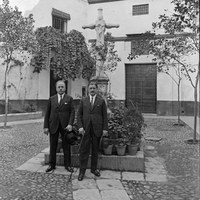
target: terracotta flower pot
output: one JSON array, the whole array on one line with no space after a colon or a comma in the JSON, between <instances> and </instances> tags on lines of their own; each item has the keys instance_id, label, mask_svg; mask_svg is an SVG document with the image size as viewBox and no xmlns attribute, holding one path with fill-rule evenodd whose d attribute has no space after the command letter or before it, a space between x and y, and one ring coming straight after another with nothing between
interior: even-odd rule
<instances>
[{"instance_id":1,"label":"terracotta flower pot","mask_svg":"<svg viewBox=\"0 0 200 200\"><path fill-rule=\"evenodd\" d=\"M106 137L102 137L101 141L100 142L100 148L102 149L106 148L109 144L109 139Z\"/></svg>"},{"instance_id":2,"label":"terracotta flower pot","mask_svg":"<svg viewBox=\"0 0 200 200\"><path fill-rule=\"evenodd\" d=\"M125 155L126 149L126 145L116 145L117 154L120 156L121 156Z\"/></svg>"},{"instance_id":3,"label":"terracotta flower pot","mask_svg":"<svg viewBox=\"0 0 200 200\"><path fill-rule=\"evenodd\" d=\"M128 154L131 155L136 155L138 148L138 144L128 144L127 149L128 147Z\"/></svg>"},{"instance_id":4,"label":"terracotta flower pot","mask_svg":"<svg viewBox=\"0 0 200 200\"><path fill-rule=\"evenodd\" d=\"M111 155L112 153L112 151L113 145L111 144L109 145L108 146L103 148L105 156L106 155Z\"/></svg>"}]
</instances>

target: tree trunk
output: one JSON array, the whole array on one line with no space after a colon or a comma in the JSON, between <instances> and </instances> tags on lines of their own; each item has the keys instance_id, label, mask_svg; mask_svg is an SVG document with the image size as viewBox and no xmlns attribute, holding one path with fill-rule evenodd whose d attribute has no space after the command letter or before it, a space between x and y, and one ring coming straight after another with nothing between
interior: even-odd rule
<instances>
[{"instance_id":1,"label":"tree trunk","mask_svg":"<svg viewBox=\"0 0 200 200\"><path fill-rule=\"evenodd\" d=\"M199 74L200 72L198 71L195 84L194 93L194 131L193 142L195 143L197 139L196 137L197 135L197 92L199 77L200 75Z\"/></svg>"},{"instance_id":2,"label":"tree trunk","mask_svg":"<svg viewBox=\"0 0 200 200\"><path fill-rule=\"evenodd\" d=\"M6 67L5 74L5 89L4 87L5 91L5 114L4 123L4 127L5 129L7 125L7 121L8 109L8 82L7 84L8 80L8 64L9 66L8 62Z\"/></svg>"},{"instance_id":3,"label":"tree trunk","mask_svg":"<svg viewBox=\"0 0 200 200\"><path fill-rule=\"evenodd\" d=\"M180 126L180 81L179 79L178 86L178 126Z\"/></svg>"}]
</instances>

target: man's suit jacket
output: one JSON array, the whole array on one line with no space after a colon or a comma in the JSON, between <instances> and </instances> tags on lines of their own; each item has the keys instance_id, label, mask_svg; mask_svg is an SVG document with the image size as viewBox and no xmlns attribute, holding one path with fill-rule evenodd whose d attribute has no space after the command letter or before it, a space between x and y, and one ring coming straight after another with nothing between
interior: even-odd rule
<instances>
[{"instance_id":1,"label":"man's suit jacket","mask_svg":"<svg viewBox=\"0 0 200 200\"><path fill-rule=\"evenodd\" d=\"M60 122L63 129L69 124L69 125L73 125L74 120L75 116L75 112L73 102L73 98L70 96L66 94L65 94L59 105L58 100L58 95L51 96L48 102L47 108L44 120L44 128L49 128L51 134L54 134L57 130Z\"/></svg>"},{"instance_id":2,"label":"man's suit jacket","mask_svg":"<svg viewBox=\"0 0 200 200\"><path fill-rule=\"evenodd\" d=\"M105 101L101 96L97 95L96 96L95 100L92 110L90 104L90 100L89 96L82 99L79 105L77 116L77 122L78 128L79 128L83 127L86 133L84 134L89 134L90 124L91 122L93 126L94 133L97 137L101 137L103 130L108 130L107 110L107 107Z\"/></svg>"}]
</instances>

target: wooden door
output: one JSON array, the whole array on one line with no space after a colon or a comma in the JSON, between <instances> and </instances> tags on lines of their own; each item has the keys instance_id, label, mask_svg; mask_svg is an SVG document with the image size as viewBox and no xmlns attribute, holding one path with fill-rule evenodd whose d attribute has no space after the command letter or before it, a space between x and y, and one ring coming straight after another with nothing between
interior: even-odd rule
<instances>
[{"instance_id":1,"label":"wooden door","mask_svg":"<svg viewBox=\"0 0 200 200\"><path fill-rule=\"evenodd\" d=\"M157 93L156 94L157 88L157 75L156 64L128 64L125 66L126 86L126 105L129 106L130 104L130 100L138 105L139 108L141 112L146 113L156 113Z\"/></svg>"}]
</instances>

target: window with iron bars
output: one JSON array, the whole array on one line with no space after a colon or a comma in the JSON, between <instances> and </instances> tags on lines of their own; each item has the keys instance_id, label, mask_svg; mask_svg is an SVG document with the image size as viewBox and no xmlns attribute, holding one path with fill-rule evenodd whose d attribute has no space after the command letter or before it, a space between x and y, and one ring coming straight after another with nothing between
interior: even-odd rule
<instances>
[{"instance_id":1,"label":"window with iron bars","mask_svg":"<svg viewBox=\"0 0 200 200\"><path fill-rule=\"evenodd\" d=\"M60 30L62 33L66 32L65 23L66 23L68 22L64 19L60 17L56 16L53 15L52 18L52 26L56 29Z\"/></svg>"},{"instance_id":2,"label":"window with iron bars","mask_svg":"<svg viewBox=\"0 0 200 200\"><path fill-rule=\"evenodd\" d=\"M140 5L133 5L132 10L132 14L133 16L140 15L145 15L149 14L149 4L142 4Z\"/></svg>"},{"instance_id":3,"label":"window with iron bars","mask_svg":"<svg viewBox=\"0 0 200 200\"><path fill-rule=\"evenodd\" d=\"M56 29L60 30L62 33L67 32L67 24L68 20L72 19L71 18L69 14L62 11L58 10L54 8L52 8L52 27L54 27Z\"/></svg>"}]
</instances>

